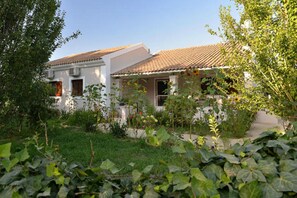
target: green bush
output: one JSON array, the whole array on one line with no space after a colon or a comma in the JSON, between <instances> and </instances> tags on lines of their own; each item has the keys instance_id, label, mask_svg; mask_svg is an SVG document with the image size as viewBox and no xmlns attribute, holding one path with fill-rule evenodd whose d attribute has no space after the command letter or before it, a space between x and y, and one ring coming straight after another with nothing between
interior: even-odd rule
<instances>
[{"instance_id":1,"label":"green bush","mask_svg":"<svg viewBox=\"0 0 297 198\"><path fill-rule=\"evenodd\" d=\"M82 126L84 127L85 131L90 132L96 130L96 122L97 124L96 116L95 112L91 111L80 110L76 110L68 116L67 122L71 125Z\"/></svg>"},{"instance_id":2,"label":"green bush","mask_svg":"<svg viewBox=\"0 0 297 198\"><path fill-rule=\"evenodd\" d=\"M162 111L155 111L153 115L154 115L154 117L158 120L158 124L161 126L170 126L170 116L168 112L166 111L160 110Z\"/></svg>"},{"instance_id":3,"label":"green bush","mask_svg":"<svg viewBox=\"0 0 297 198\"><path fill-rule=\"evenodd\" d=\"M255 118L255 113L251 112L247 110L238 110L230 107L225 110L227 116L226 120L222 121L219 127L222 136L234 138L240 138L245 137L247 131L250 129L251 125Z\"/></svg>"},{"instance_id":4,"label":"green bush","mask_svg":"<svg viewBox=\"0 0 297 198\"><path fill-rule=\"evenodd\" d=\"M122 138L126 137L127 135L126 133L127 129L126 125L121 125L121 124L117 122L112 122L114 123L110 123L110 130L111 134L115 136L115 137Z\"/></svg>"}]
</instances>

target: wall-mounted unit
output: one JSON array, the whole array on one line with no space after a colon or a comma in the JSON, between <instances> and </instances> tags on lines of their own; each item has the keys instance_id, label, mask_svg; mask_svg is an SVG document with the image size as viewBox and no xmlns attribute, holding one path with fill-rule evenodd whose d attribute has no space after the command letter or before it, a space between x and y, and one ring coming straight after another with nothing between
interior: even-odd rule
<instances>
[{"instance_id":1,"label":"wall-mounted unit","mask_svg":"<svg viewBox=\"0 0 297 198\"><path fill-rule=\"evenodd\" d=\"M80 69L81 68L75 67L69 69L69 74L70 76L74 76L75 77L80 76Z\"/></svg>"},{"instance_id":2,"label":"wall-mounted unit","mask_svg":"<svg viewBox=\"0 0 297 198\"><path fill-rule=\"evenodd\" d=\"M54 76L54 71L51 69L47 70L46 69L45 74L46 78L51 79L53 79L55 75Z\"/></svg>"}]
</instances>

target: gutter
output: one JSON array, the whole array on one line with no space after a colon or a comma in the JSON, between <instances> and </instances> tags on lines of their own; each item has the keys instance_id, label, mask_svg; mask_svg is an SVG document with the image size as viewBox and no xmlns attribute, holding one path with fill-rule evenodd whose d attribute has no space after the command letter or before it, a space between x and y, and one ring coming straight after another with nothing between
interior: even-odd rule
<instances>
[{"instance_id":1,"label":"gutter","mask_svg":"<svg viewBox=\"0 0 297 198\"><path fill-rule=\"evenodd\" d=\"M146 75L160 74L177 73L183 72L187 70L185 69L178 69L180 70L175 70L159 71L151 72L135 73L118 74L111 74L112 77L125 77L141 75L148 76ZM200 71L204 71L216 69L227 69L231 67L229 66L222 66L220 67L204 68L196 68Z\"/></svg>"},{"instance_id":2,"label":"gutter","mask_svg":"<svg viewBox=\"0 0 297 198\"><path fill-rule=\"evenodd\" d=\"M81 68L93 67L104 66L105 64L105 62L101 59L97 60L89 61L74 63L71 63L59 65L48 66L48 69L51 69L55 71L59 71L71 68L75 66Z\"/></svg>"}]
</instances>

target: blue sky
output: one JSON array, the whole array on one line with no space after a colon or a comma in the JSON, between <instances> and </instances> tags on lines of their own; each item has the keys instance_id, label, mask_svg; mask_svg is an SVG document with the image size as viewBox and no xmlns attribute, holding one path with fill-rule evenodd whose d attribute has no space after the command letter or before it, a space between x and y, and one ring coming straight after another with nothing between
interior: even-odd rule
<instances>
[{"instance_id":1,"label":"blue sky","mask_svg":"<svg viewBox=\"0 0 297 198\"><path fill-rule=\"evenodd\" d=\"M51 58L53 60L65 56L77 53L138 43L143 42L153 53L162 50L217 43L220 39L209 34L205 25L207 24L214 29L218 28L220 23L219 14L219 9L220 5L233 5L229 0L62 0L61 9L66 12L65 19L66 26L63 31L63 36L67 36L79 29L83 33L78 38L69 42L54 52Z\"/></svg>"}]
</instances>

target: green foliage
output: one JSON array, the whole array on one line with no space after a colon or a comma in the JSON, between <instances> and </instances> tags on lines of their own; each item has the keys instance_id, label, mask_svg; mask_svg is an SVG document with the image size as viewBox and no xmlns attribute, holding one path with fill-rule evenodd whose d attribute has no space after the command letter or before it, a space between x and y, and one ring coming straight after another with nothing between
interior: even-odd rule
<instances>
[{"instance_id":1,"label":"green foliage","mask_svg":"<svg viewBox=\"0 0 297 198\"><path fill-rule=\"evenodd\" d=\"M219 35L223 40L228 42L224 50L227 65L231 66L230 70L226 71L226 75L234 80L234 86L239 92L244 102L242 106L245 108L253 111L261 109L266 109L275 114L285 119L292 120L296 120L297 116L297 88L296 84L297 78L296 66L297 48L297 38L296 34L297 26L296 20L297 16L297 6L296 1L290 0L254 0L248 1L234 0L237 9L239 10L240 16L239 20L235 20L231 15L230 8L226 8L222 7L220 13L222 30L217 33L211 30L211 33Z\"/></svg>"},{"instance_id":2,"label":"green foliage","mask_svg":"<svg viewBox=\"0 0 297 198\"><path fill-rule=\"evenodd\" d=\"M96 130L97 119L96 117L97 113L91 110L84 111L86 110L76 110L75 112L69 113L67 121L70 125L74 125L83 127L87 132L91 132Z\"/></svg>"},{"instance_id":3,"label":"green foliage","mask_svg":"<svg viewBox=\"0 0 297 198\"><path fill-rule=\"evenodd\" d=\"M104 161L95 167L84 167L74 163L69 164L51 147L44 147L40 144L36 144L37 140L27 142L24 148L16 153L10 151L10 144L1 145L0 178L0 185L1 197L7 197L20 196L24 197L53 196L67 197L82 196L103 197L101 196L128 197L134 196L139 197L295 197L297 186L296 176L297 168L296 163L297 129L292 129L283 135L268 131L261 134L259 138L251 142L246 142L242 145L236 144L229 149L222 152L204 145L189 142L177 141L172 150L183 157L185 165L170 164L162 161L163 166L167 166L167 170L155 173L155 166L149 165L142 169L134 169L129 174L121 175L121 170L116 164L109 160ZM170 137L162 130L157 137L164 142ZM31 149L27 149L30 145L37 149L38 155L30 153ZM130 167L134 167L135 163L129 163Z\"/></svg>"},{"instance_id":4,"label":"green foliage","mask_svg":"<svg viewBox=\"0 0 297 198\"><path fill-rule=\"evenodd\" d=\"M43 73L46 66L45 64L55 49L77 35L77 33L68 38L63 39L61 32L64 25L64 14L60 10L60 0L42 0L19 1L13 0L11 1L5 0L0 2L0 16L1 20L0 25L0 87L0 130L7 127L12 128L19 128L24 124L24 120L28 121L29 125L38 124L38 121L46 119L46 112L51 102L49 98L49 93L47 89L47 83L43 82Z\"/></svg>"},{"instance_id":5,"label":"green foliage","mask_svg":"<svg viewBox=\"0 0 297 198\"><path fill-rule=\"evenodd\" d=\"M84 97L86 100L87 111L89 111L93 112L94 116L96 119L95 123L99 123L104 121L106 116L108 112L108 109L106 105L107 95L103 93L105 89L105 85L101 84L94 84L86 86L86 87L84 91Z\"/></svg>"},{"instance_id":6,"label":"green foliage","mask_svg":"<svg viewBox=\"0 0 297 198\"><path fill-rule=\"evenodd\" d=\"M195 114L197 110L197 103L194 98L191 97L191 96L179 94L180 95L169 95L165 102L165 108L168 113L169 113L171 125L174 129L175 126L179 126L190 125Z\"/></svg>"},{"instance_id":7,"label":"green foliage","mask_svg":"<svg viewBox=\"0 0 297 198\"><path fill-rule=\"evenodd\" d=\"M127 130L127 126L123 124L122 126L121 124L117 122L112 122L114 123L110 123L110 130L111 134L115 136L115 137L122 138L126 137L127 136L126 132Z\"/></svg>"},{"instance_id":8,"label":"green foliage","mask_svg":"<svg viewBox=\"0 0 297 198\"><path fill-rule=\"evenodd\" d=\"M162 143L167 141L170 137L170 136L165 129L166 128L161 128L156 131L156 133L153 132L155 131L151 128L147 127L146 130L146 141L149 145L154 146L160 146Z\"/></svg>"},{"instance_id":9,"label":"green foliage","mask_svg":"<svg viewBox=\"0 0 297 198\"><path fill-rule=\"evenodd\" d=\"M244 109L237 109L233 106L227 104L225 105L227 106L223 107L224 111L226 114L226 119L221 122L219 126L220 131L222 136L226 137L241 138L245 137L247 131L250 129L251 125L255 118L255 113L249 111Z\"/></svg>"}]
</instances>

